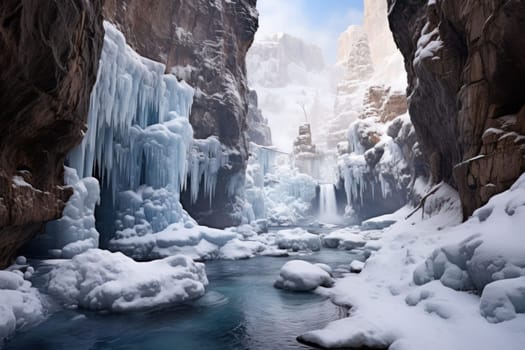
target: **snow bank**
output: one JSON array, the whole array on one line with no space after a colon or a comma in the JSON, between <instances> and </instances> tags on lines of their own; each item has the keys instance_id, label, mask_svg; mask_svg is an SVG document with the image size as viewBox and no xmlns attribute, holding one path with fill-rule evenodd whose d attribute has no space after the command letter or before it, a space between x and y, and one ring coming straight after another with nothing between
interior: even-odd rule
<instances>
[{"instance_id":1,"label":"snow bank","mask_svg":"<svg viewBox=\"0 0 525 350\"><path fill-rule=\"evenodd\" d=\"M47 291L59 298L68 306L77 306L88 309L122 312L148 309L180 302L202 296L205 292L205 287L208 283L203 264L193 262L189 257L178 255L151 262L137 262L120 253L112 253L104 250L92 249L73 258L57 266L48 273Z\"/></svg>"},{"instance_id":2,"label":"snow bank","mask_svg":"<svg viewBox=\"0 0 525 350\"><path fill-rule=\"evenodd\" d=\"M454 230L454 234L464 239L441 247L435 250L425 262L417 268L414 274L414 281L420 285L438 278L444 285L457 290L474 290L481 292L487 284L497 280L525 276L525 223L525 174L507 191L495 196L484 206L476 211L468 221Z\"/></svg>"},{"instance_id":3,"label":"snow bank","mask_svg":"<svg viewBox=\"0 0 525 350\"><path fill-rule=\"evenodd\" d=\"M298 291L310 291L315 289L320 286L327 287L333 287L334 281L323 266L318 266L302 260L293 260L286 263L280 270L280 275L273 285L277 288Z\"/></svg>"},{"instance_id":4,"label":"snow bank","mask_svg":"<svg viewBox=\"0 0 525 350\"><path fill-rule=\"evenodd\" d=\"M15 266L10 268L11 270L0 271L0 347L2 347L3 340L10 336L16 331L21 330L34 325L41 321L45 318L44 310L39 292L34 288L30 282L24 279L24 273L20 269L26 269L26 276L30 278L32 267L27 267L24 261L24 266Z\"/></svg>"},{"instance_id":5,"label":"snow bank","mask_svg":"<svg viewBox=\"0 0 525 350\"><path fill-rule=\"evenodd\" d=\"M321 247L321 241L318 235L312 234L301 228L291 229L278 231L275 238L275 242L279 249L287 249L295 251L306 250L319 251Z\"/></svg>"},{"instance_id":6,"label":"snow bank","mask_svg":"<svg viewBox=\"0 0 525 350\"><path fill-rule=\"evenodd\" d=\"M362 236L358 234L359 230L351 228L345 228L338 230L334 231L323 237L322 242L325 247L332 248L343 248L349 250L365 246L366 242Z\"/></svg>"},{"instance_id":7,"label":"snow bank","mask_svg":"<svg viewBox=\"0 0 525 350\"><path fill-rule=\"evenodd\" d=\"M405 221L409 208L401 210L392 217L398 222L383 231L374 244L379 250L373 251L364 268L360 274L349 274L340 279L331 291L335 302L352 307L348 317L331 323L323 329L309 332L299 338L303 341L327 348L357 348L366 347L399 350L441 350L446 349L489 350L498 349L521 350L525 341L525 316L522 312L523 279L516 273L509 273L520 269L504 269L518 263L518 258L525 256L523 252L519 253L525 246L519 239L523 232L523 186L525 182L522 177L509 191L495 197L470 220L462 224L461 206L457 194L448 186L442 185L436 194L427 199L425 220L418 214ZM448 263L455 264L464 257L455 253L460 247L465 248L460 252L468 256L474 247L475 264L468 264L463 268L457 265L458 270L465 273L476 266L474 276L479 276L478 267L485 266L487 271L481 275L494 281L484 287L483 294L467 293L447 287L439 280L432 280L421 286L414 284L414 271L438 250L446 253ZM475 233L482 244L472 246L461 244ZM485 208L492 208L491 215L479 215ZM444 250L437 247L457 247Z\"/></svg>"}]
</instances>

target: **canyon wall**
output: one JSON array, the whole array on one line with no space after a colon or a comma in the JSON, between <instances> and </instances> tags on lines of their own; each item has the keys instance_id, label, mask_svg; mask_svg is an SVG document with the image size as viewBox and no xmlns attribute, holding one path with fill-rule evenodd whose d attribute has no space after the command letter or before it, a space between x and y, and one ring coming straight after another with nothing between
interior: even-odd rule
<instances>
[{"instance_id":1,"label":"canyon wall","mask_svg":"<svg viewBox=\"0 0 525 350\"><path fill-rule=\"evenodd\" d=\"M34 237L43 228L43 222L60 217L66 201L72 193L72 189L63 186L64 159L69 151L81 141L85 126L91 89L95 82L103 37L102 18L102 1L68 1L4 0L0 3L0 93L0 188L0 269L8 265L20 247Z\"/></svg>"},{"instance_id":2,"label":"canyon wall","mask_svg":"<svg viewBox=\"0 0 525 350\"><path fill-rule=\"evenodd\" d=\"M522 35L525 30L525 2L518 0L457 1L449 0L432 0L404 1L388 0L390 26L396 42L404 57L409 83L408 90L410 115L425 155L430 162L433 182L446 181L459 189L465 218L488 201L491 196L508 188L525 169L525 91L522 87L525 76L525 42Z\"/></svg>"},{"instance_id":3,"label":"canyon wall","mask_svg":"<svg viewBox=\"0 0 525 350\"><path fill-rule=\"evenodd\" d=\"M403 57L397 48L388 25L386 2L381 0L365 0L364 5L364 13L363 26L351 26L339 36L338 45L337 68L342 70L341 79L338 85L334 116L328 124L329 140L328 146L337 147L338 155L339 188L344 188L349 206L349 212L358 220L363 220L395 211L407 203L412 194L415 182L418 177L427 178L426 165L419 148L414 129L407 114L406 87L406 75L403 65Z\"/></svg>"}]
</instances>

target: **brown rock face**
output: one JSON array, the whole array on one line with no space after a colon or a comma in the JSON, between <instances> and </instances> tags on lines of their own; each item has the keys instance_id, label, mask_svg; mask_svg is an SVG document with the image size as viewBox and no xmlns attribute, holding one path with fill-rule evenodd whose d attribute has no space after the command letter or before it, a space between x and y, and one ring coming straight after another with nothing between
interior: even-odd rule
<instances>
[{"instance_id":1,"label":"brown rock face","mask_svg":"<svg viewBox=\"0 0 525 350\"><path fill-rule=\"evenodd\" d=\"M103 37L101 1L71 1L1 0L0 5L0 209L0 268L6 267L16 254L17 250L40 230L44 222L60 217L64 204L72 193L72 189L62 187L64 157L81 140L87 115L90 92L95 81Z\"/></svg>"},{"instance_id":2,"label":"brown rock face","mask_svg":"<svg viewBox=\"0 0 525 350\"><path fill-rule=\"evenodd\" d=\"M379 86L370 86L365 96L363 114L358 117L361 119L372 117L378 117L382 123L386 123L407 112L407 99L405 93L397 92L398 91L391 92L391 87Z\"/></svg>"},{"instance_id":3,"label":"brown rock face","mask_svg":"<svg viewBox=\"0 0 525 350\"><path fill-rule=\"evenodd\" d=\"M524 122L525 90L522 85L525 78L525 41L523 35L525 28L525 2L518 0L459 1L449 0L438 0L429 6L426 0L405 1L388 0L390 8L389 21L396 42L404 57L409 83L408 92L411 118L427 158L430 162L434 181L444 180L458 188L463 205L464 216L468 217L477 208L486 203L491 196L507 189L525 170L525 153Z\"/></svg>"},{"instance_id":4,"label":"brown rock face","mask_svg":"<svg viewBox=\"0 0 525 350\"><path fill-rule=\"evenodd\" d=\"M238 209L235 194L229 191L231 177L243 177L248 151L245 133L246 129L246 116L248 112L248 90L246 78L245 58L258 26L258 18L255 8L256 0L238 0L232 1L222 0L211 2L207 0L106 0L104 10L105 18L116 24L126 37L127 41L139 54L163 63L178 77L185 80L197 90L190 118L196 138L206 138L212 135L218 136L222 144L233 150L234 157L230 157L231 168L220 171L215 198L210 209L207 199L202 198L195 204L190 203L188 195L183 194L182 199L185 208L202 224L214 226L229 226L238 223L239 219L231 216Z\"/></svg>"}]
</instances>

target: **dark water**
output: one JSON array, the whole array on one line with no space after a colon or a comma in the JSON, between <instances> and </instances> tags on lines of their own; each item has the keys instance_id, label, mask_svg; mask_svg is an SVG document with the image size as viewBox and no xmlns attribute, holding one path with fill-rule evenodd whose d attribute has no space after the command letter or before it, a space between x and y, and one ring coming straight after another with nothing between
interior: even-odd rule
<instances>
[{"instance_id":1,"label":"dark water","mask_svg":"<svg viewBox=\"0 0 525 350\"><path fill-rule=\"evenodd\" d=\"M59 311L42 324L16 336L6 344L6 349L57 350L109 349L174 350L180 349L219 350L260 349L306 349L310 348L296 342L295 337L310 330L324 327L328 322L344 316L344 311L332 304L327 298L311 293L295 293L275 289L272 285L281 267L287 260L296 259L325 263L333 267L350 263L353 257L345 251L324 250L313 254L287 258L261 257L239 261L215 261L206 263L210 284L206 295L198 300L184 305L152 312L116 315L72 310Z\"/></svg>"}]
</instances>

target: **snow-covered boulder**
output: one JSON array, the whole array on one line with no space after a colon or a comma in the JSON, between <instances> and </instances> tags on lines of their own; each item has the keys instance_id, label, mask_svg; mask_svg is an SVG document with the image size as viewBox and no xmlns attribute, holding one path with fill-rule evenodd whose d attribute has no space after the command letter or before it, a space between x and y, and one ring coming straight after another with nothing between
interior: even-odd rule
<instances>
[{"instance_id":1,"label":"snow-covered boulder","mask_svg":"<svg viewBox=\"0 0 525 350\"><path fill-rule=\"evenodd\" d=\"M238 239L230 241L220 248L219 258L222 259L232 260L245 259L253 257L257 254L265 250L265 246L262 242L256 241L246 241Z\"/></svg>"},{"instance_id":2,"label":"snow-covered boulder","mask_svg":"<svg viewBox=\"0 0 525 350\"><path fill-rule=\"evenodd\" d=\"M366 242L362 236L356 233L356 230L349 228L345 228L338 230L334 231L323 237L322 242L325 247L332 248L336 248L340 247L349 250L365 246Z\"/></svg>"},{"instance_id":3,"label":"snow-covered boulder","mask_svg":"<svg viewBox=\"0 0 525 350\"><path fill-rule=\"evenodd\" d=\"M360 273L363 269L365 265L365 263L361 261L357 260L353 260L350 265L350 272L356 273Z\"/></svg>"},{"instance_id":4,"label":"snow-covered boulder","mask_svg":"<svg viewBox=\"0 0 525 350\"><path fill-rule=\"evenodd\" d=\"M44 311L39 292L32 286L30 282L24 279L24 273L18 269L0 271L0 347L1 349L3 340L11 335L16 331L36 324L44 319Z\"/></svg>"},{"instance_id":5,"label":"snow-covered boulder","mask_svg":"<svg viewBox=\"0 0 525 350\"><path fill-rule=\"evenodd\" d=\"M273 285L277 288L298 291L310 291L315 289L320 286L327 287L333 287L334 281L326 270L319 266L302 260L293 260L286 263L280 270L280 275Z\"/></svg>"},{"instance_id":6,"label":"snow-covered boulder","mask_svg":"<svg viewBox=\"0 0 525 350\"><path fill-rule=\"evenodd\" d=\"M318 235L312 234L301 228L282 230L277 233L275 238L275 242L279 249L287 249L295 251L306 250L319 251L321 247L321 241Z\"/></svg>"},{"instance_id":7,"label":"snow-covered boulder","mask_svg":"<svg viewBox=\"0 0 525 350\"><path fill-rule=\"evenodd\" d=\"M205 287L208 282L203 264L193 262L190 258L181 255L173 256L160 260L149 262L137 262L121 253L117 253L96 249L92 249L86 252L76 256L71 260L59 265L49 272L47 288L49 293L58 297L68 306L77 306L88 309L122 312L148 309L197 298L205 294Z\"/></svg>"},{"instance_id":8,"label":"snow-covered boulder","mask_svg":"<svg viewBox=\"0 0 525 350\"><path fill-rule=\"evenodd\" d=\"M489 284L484 288L480 302L480 313L490 322L497 323L507 321L515 318L517 313L525 313L525 277L521 277L517 278L496 281Z\"/></svg>"}]
</instances>

